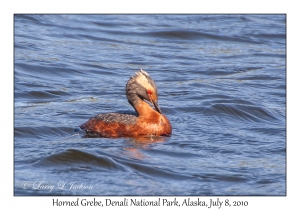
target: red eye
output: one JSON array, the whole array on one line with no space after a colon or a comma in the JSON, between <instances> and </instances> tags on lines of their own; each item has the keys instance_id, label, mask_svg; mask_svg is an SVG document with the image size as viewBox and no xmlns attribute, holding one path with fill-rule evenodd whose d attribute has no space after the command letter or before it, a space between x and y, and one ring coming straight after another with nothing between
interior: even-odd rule
<instances>
[{"instance_id":1,"label":"red eye","mask_svg":"<svg viewBox=\"0 0 300 210\"><path fill-rule=\"evenodd\" d=\"M151 95L152 93L152 91L151 90L146 91L149 92L147 93Z\"/></svg>"}]
</instances>

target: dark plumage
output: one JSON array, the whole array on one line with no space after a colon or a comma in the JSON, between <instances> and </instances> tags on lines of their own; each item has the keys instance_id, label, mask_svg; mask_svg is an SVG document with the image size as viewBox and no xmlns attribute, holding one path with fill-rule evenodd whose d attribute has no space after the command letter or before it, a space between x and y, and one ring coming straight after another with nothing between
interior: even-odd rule
<instances>
[{"instance_id":1,"label":"dark plumage","mask_svg":"<svg viewBox=\"0 0 300 210\"><path fill-rule=\"evenodd\" d=\"M93 118L91 119L102 121L104 121L108 123L116 122L123 123L128 125L131 124L135 124L138 116L129 114L113 113L107 113L105 114L100 114L96 116Z\"/></svg>"}]
</instances>

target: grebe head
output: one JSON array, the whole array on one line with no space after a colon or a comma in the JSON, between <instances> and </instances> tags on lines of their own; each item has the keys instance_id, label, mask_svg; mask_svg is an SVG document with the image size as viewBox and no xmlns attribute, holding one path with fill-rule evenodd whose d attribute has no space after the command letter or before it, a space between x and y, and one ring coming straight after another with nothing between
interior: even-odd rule
<instances>
[{"instance_id":1,"label":"grebe head","mask_svg":"<svg viewBox=\"0 0 300 210\"><path fill-rule=\"evenodd\" d=\"M154 106L157 112L161 113L161 111L157 103L158 99L157 88L154 82L146 71L140 69L140 71L135 73L137 74L133 76L132 76L127 83L126 88L126 95L129 102L134 108L136 106L135 105L138 101L138 99L150 101Z\"/></svg>"}]
</instances>

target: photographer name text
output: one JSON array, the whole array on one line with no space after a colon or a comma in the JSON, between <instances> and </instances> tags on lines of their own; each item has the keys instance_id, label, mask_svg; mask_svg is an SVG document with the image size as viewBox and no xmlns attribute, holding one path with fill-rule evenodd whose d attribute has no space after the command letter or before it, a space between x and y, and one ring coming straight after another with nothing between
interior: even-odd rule
<instances>
[{"instance_id":1,"label":"photographer name text","mask_svg":"<svg viewBox=\"0 0 300 210\"><path fill-rule=\"evenodd\" d=\"M46 182L42 181L35 181L33 182L24 182L22 187L25 189L37 190L46 191L52 192L54 189L59 190L67 191L78 190L89 190L93 189L93 186L91 185L87 185L83 183L73 182L60 181L56 184L50 184Z\"/></svg>"}]
</instances>

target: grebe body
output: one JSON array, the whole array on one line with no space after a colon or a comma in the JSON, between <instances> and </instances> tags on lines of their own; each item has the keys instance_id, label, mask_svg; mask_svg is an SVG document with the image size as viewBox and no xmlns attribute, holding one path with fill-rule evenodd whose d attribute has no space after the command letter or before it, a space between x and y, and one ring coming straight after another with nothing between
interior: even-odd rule
<instances>
[{"instance_id":1,"label":"grebe body","mask_svg":"<svg viewBox=\"0 0 300 210\"><path fill-rule=\"evenodd\" d=\"M141 69L136 75L131 77L127 83L126 88L126 94L128 101L134 108L137 115L113 113L100 114L90 119L79 127L84 130L88 136L113 137L131 137L144 135L146 136L150 135L159 136L169 136L172 132L172 127L167 117L161 113L161 111L157 103L158 98L156 85L147 72ZM154 106L155 110L146 102L145 101L151 102Z\"/></svg>"}]
</instances>

